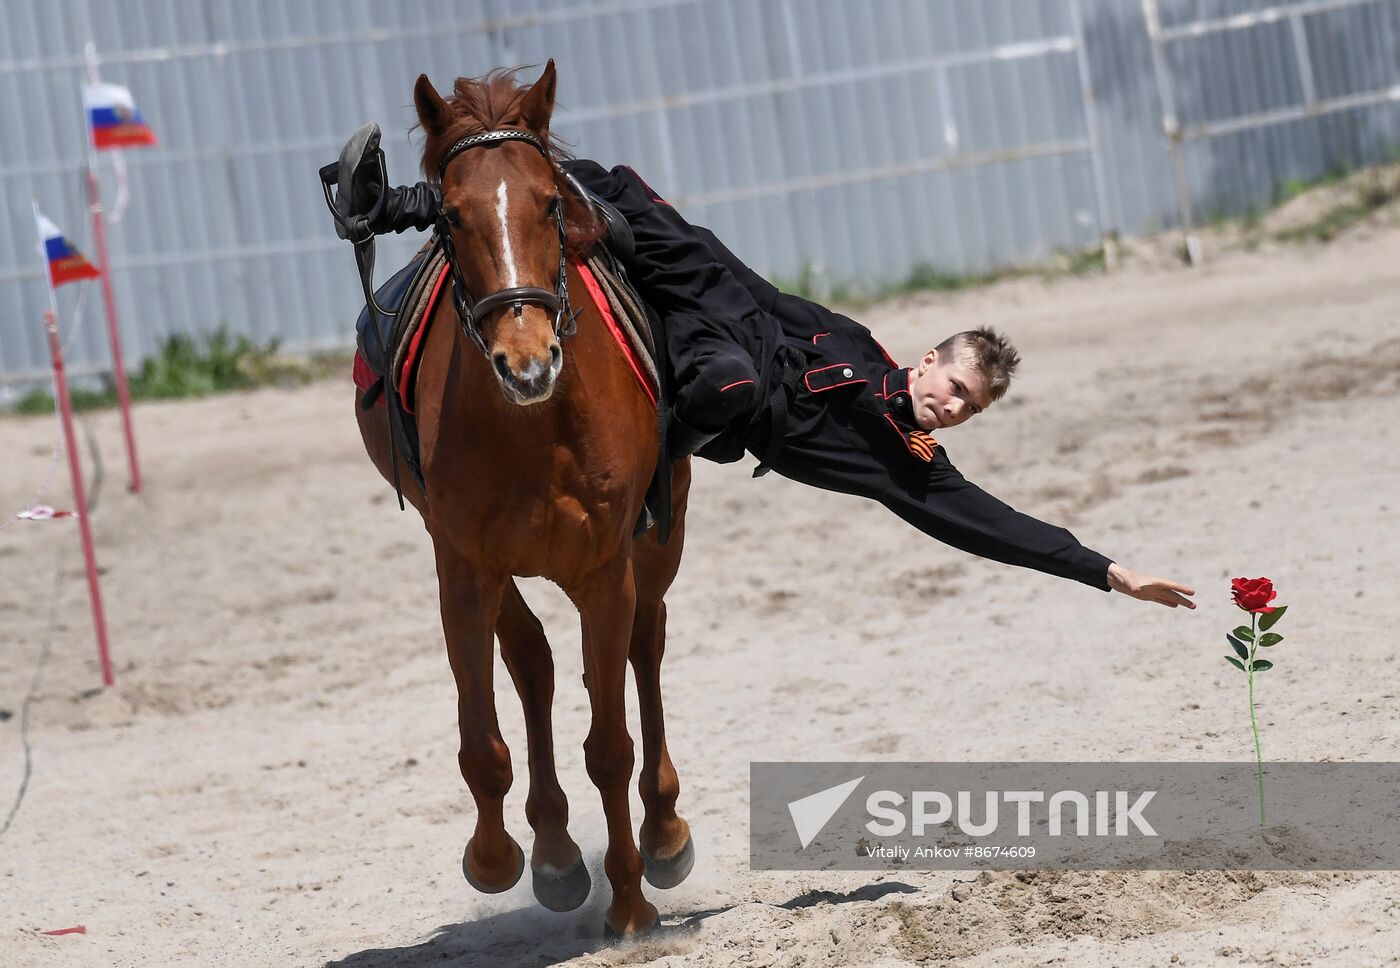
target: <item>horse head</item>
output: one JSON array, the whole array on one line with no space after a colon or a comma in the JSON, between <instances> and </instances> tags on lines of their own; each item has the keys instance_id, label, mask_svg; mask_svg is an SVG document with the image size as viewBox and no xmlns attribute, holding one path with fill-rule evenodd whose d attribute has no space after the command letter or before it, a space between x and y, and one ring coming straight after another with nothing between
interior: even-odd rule
<instances>
[{"instance_id":1,"label":"horse head","mask_svg":"<svg viewBox=\"0 0 1400 968\"><path fill-rule=\"evenodd\" d=\"M514 83L515 71L497 71L480 78L458 78L452 95L442 98L425 75L420 75L414 89L415 106L426 137L423 161L425 175L440 180L443 211L438 230L450 234L450 252L461 286L479 300L464 314L467 330L486 352L506 399L524 407L549 400L564 362L560 332L569 326L564 258L587 250L600 236L603 228L589 206L569 187L555 161L559 150L548 133L555 95L555 67L551 59L538 80L528 88Z\"/></svg>"}]
</instances>

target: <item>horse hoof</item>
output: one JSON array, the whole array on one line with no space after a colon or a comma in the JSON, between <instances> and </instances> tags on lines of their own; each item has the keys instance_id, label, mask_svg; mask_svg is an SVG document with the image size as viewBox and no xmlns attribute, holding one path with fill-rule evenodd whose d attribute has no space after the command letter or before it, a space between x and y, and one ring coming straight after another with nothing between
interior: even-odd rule
<instances>
[{"instance_id":1,"label":"horse hoof","mask_svg":"<svg viewBox=\"0 0 1400 968\"><path fill-rule=\"evenodd\" d=\"M626 939L634 939L645 933L646 931L627 933L618 930L605 920L604 923L604 937L606 942L610 943L614 943L622 941Z\"/></svg>"},{"instance_id":2,"label":"horse hoof","mask_svg":"<svg viewBox=\"0 0 1400 968\"><path fill-rule=\"evenodd\" d=\"M682 883L693 869L695 858L695 851L693 845L693 838L689 837L684 846L672 858L662 859L654 857L644 849L641 851L644 863L644 872L646 880L653 886L659 889L671 889Z\"/></svg>"},{"instance_id":3,"label":"horse hoof","mask_svg":"<svg viewBox=\"0 0 1400 968\"><path fill-rule=\"evenodd\" d=\"M463 854L462 867L465 879L476 891L487 894L493 894L505 892L515 886L521 878L525 865L524 853L519 844L512 840L516 856L515 868L513 874L499 885L488 885L481 881L473 874L468 861L471 850L471 841L468 842Z\"/></svg>"},{"instance_id":4,"label":"horse hoof","mask_svg":"<svg viewBox=\"0 0 1400 968\"><path fill-rule=\"evenodd\" d=\"M552 876L532 870L532 885L535 896L541 905L552 911L561 913L575 910L585 902L591 892L591 878L584 861L580 857L571 868L562 875Z\"/></svg>"},{"instance_id":5,"label":"horse hoof","mask_svg":"<svg viewBox=\"0 0 1400 968\"><path fill-rule=\"evenodd\" d=\"M648 902L644 901L634 920L622 929L615 927L606 913L604 919L604 936L608 943L639 938L655 931L660 923L656 908Z\"/></svg>"}]
</instances>

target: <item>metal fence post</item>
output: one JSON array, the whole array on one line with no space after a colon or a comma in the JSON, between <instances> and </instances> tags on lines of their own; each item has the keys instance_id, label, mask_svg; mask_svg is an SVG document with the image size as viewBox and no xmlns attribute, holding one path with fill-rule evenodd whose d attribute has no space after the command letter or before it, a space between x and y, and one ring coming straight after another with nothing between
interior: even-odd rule
<instances>
[{"instance_id":1,"label":"metal fence post","mask_svg":"<svg viewBox=\"0 0 1400 968\"><path fill-rule=\"evenodd\" d=\"M1081 0L1068 0L1075 41L1076 58L1097 208L1098 227L1101 243L1105 242L1116 229L1111 220L1108 211L1106 180L1100 144L1096 97L1086 50L1081 4Z\"/></svg>"},{"instance_id":2,"label":"metal fence post","mask_svg":"<svg viewBox=\"0 0 1400 968\"><path fill-rule=\"evenodd\" d=\"M1190 190L1186 174L1183 154L1181 125L1176 113L1171 78L1165 59L1157 0L1141 0L1151 52L1158 93L1163 115L1163 130L1167 139L1176 191L1179 215L1186 238L1188 258L1193 264L1199 259L1199 244L1193 236L1194 220Z\"/></svg>"},{"instance_id":3,"label":"metal fence post","mask_svg":"<svg viewBox=\"0 0 1400 968\"><path fill-rule=\"evenodd\" d=\"M1301 17L1296 11L1289 15L1290 32L1298 63L1299 77L1305 105L1309 107L1313 106L1317 101L1314 77L1310 57L1310 51Z\"/></svg>"}]
</instances>

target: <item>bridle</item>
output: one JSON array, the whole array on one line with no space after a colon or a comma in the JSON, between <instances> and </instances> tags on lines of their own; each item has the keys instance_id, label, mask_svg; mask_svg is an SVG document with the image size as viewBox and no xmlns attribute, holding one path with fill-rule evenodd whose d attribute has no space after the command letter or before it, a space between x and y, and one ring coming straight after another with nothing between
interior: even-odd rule
<instances>
[{"instance_id":1,"label":"bridle","mask_svg":"<svg viewBox=\"0 0 1400 968\"><path fill-rule=\"evenodd\" d=\"M551 204L551 217L555 220L559 242L559 261L556 288L552 291L539 287L511 287L492 292L473 303L456 256L450 226L441 210L436 223L437 238L444 251L452 276L454 306L464 331L489 358L491 354L479 325L479 318L504 306L510 306L518 320L525 304L539 305L554 314L553 330L556 338L561 340L575 333L577 313L570 310L567 278L566 236L562 200L556 197ZM463 137L449 147L440 163L438 175L441 184L449 163L462 153L472 148L512 141L524 142L534 147L553 165L544 141L528 131L513 129L497 129Z\"/></svg>"}]
</instances>

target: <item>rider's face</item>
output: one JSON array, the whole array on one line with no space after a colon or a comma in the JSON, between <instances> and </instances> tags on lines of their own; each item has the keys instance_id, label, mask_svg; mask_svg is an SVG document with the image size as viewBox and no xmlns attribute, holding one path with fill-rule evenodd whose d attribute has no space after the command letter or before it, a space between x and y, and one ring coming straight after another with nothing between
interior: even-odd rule
<instances>
[{"instance_id":1,"label":"rider's face","mask_svg":"<svg viewBox=\"0 0 1400 968\"><path fill-rule=\"evenodd\" d=\"M940 354L937 350L930 350L911 372L910 393L913 400L915 418L920 427L929 431L956 426L985 410L992 402L986 379L981 373L958 361L949 353Z\"/></svg>"}]
</instances>

